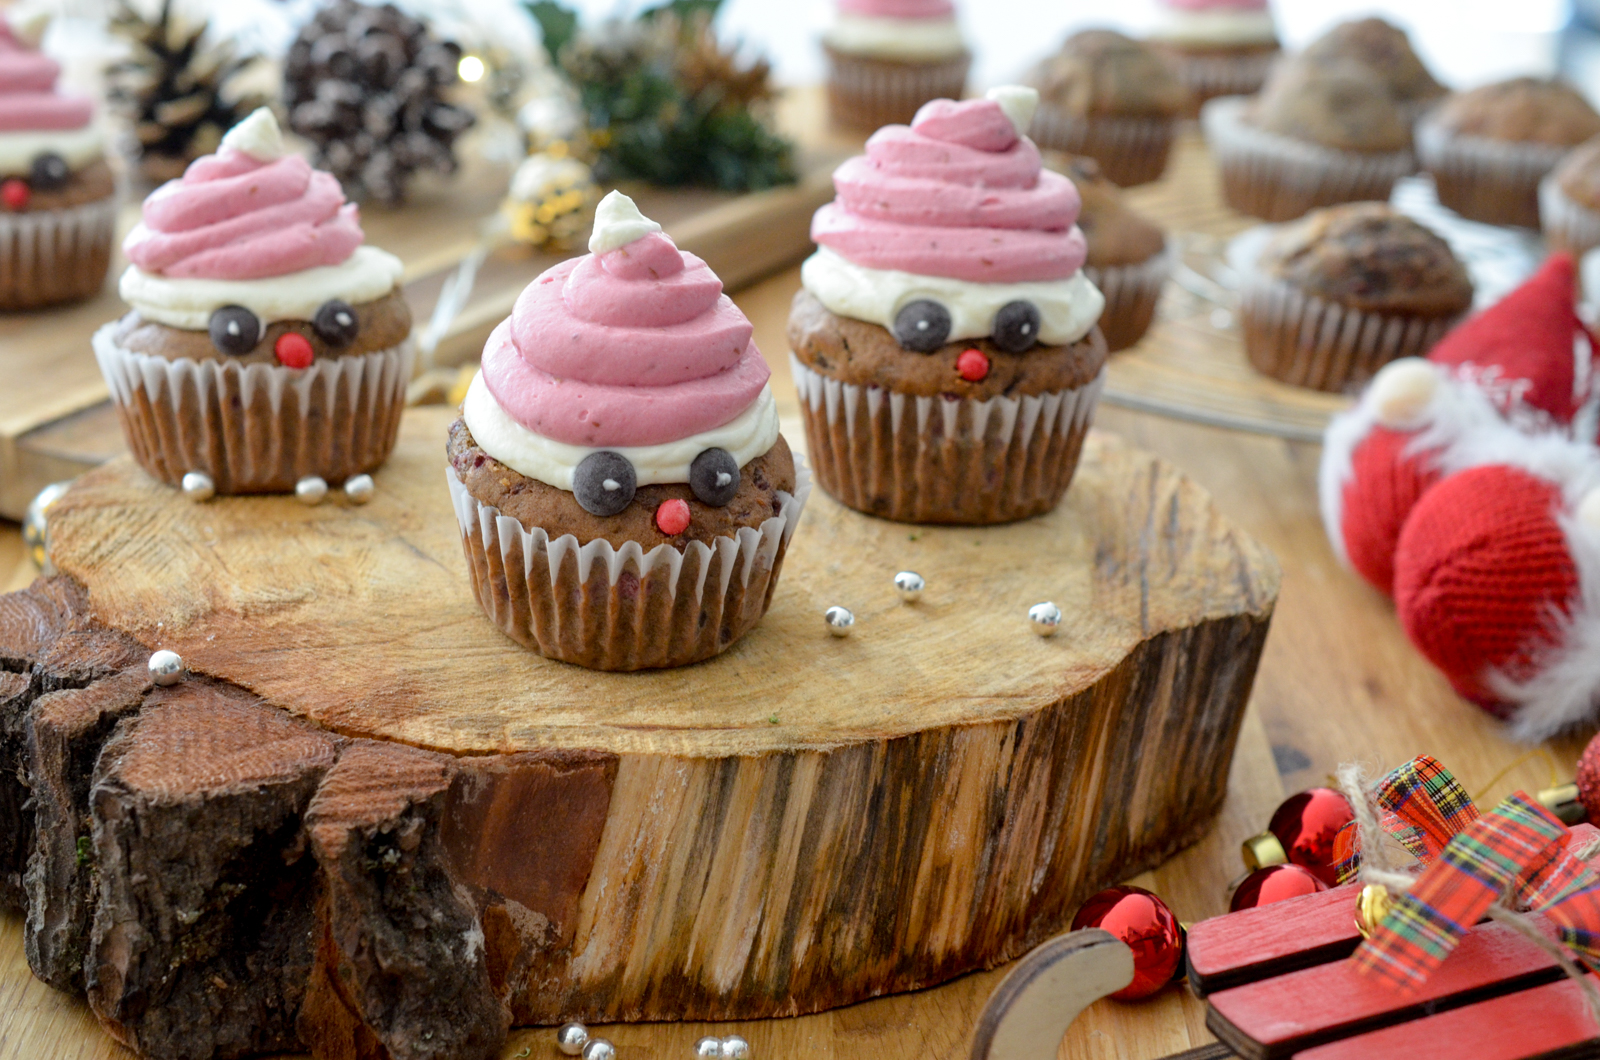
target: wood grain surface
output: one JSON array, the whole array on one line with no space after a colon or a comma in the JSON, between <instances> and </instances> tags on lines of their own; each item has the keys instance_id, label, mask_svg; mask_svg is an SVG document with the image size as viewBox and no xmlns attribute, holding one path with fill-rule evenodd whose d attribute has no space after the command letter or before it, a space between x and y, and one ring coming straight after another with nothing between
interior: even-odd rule
<instances>
[{"instance_id":1,"label":"wood grain surface","mask_svg":"<svg viewBox=\"0 0 1600 1060\"><path fill-rule=\"evenodd\" d=\"M1226 912L1228 883L1242 875L1237 844L1261 828L1284 795L1323 782L1340 762L1359 759L1375 767L1393 766L1420 752L1435 754L1483 801L1550 783L1551 768L1508 739L1494 719L1459 699L1406 642L1389 602L1338 565L1323 536L1316 508L1317 445L1229 431L1102 404L1096 423L1185 470L1217 496L1219 509L1272 550L1284 567L1281 595L1235 758L1222 815L1204 839L1132 882L1157 890L1186 922ZM968 1055L977 1014L1007 969L969 975L927 991L887 997L813 1016L735 1023L636 1024L594 1028L630 1059L659 1060L687 1056L700 1035L738 1032L752 1042L756 1057L840 1060L866 1055L888 1060L958 1060ZM39 982L26 970L20 917L0 916L0 1059L48 1056L71 1060L126 1060L130 1055L100 1030L82 1003ZM1210 1042L1203 1003L1174 987L1143 1003L1095 1003L1075 1022L1058 1052L1062 1060L1150 1060ZM783 329L798 274L791 269L735 295L757 326L757 341L768 353L780 402L790 402ZM6 588L21 588L33 578L14 528L0 534L0 571L11 571ZM549 1030L513 1030L503 1057L556 1056ZM1154 184L1174 205L1163 221L1181 226L1185 212L1220 209L1165 181ZM1558 772L1569 777L1586 733L1548 746ZM86 430L79 442L115 446L102 431ZM1211 356L1229 353L1212 339Z\"/></svg>"}]
</instances>

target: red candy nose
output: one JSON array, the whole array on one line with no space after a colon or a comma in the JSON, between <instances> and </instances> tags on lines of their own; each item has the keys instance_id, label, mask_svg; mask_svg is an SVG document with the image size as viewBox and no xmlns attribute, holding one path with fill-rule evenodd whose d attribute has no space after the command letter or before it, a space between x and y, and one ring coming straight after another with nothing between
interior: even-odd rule
<instances>
[{"instance_id":1,"label":"red candy nose","mask_svg":"<svg viewBox=\"0 0 1600 1060\"><path fill-rule=\"evenodd\" d=\"M0 183L0 198L6 207L16 212L26 208L31 196L31 190L26 182L20 179L12 178Z\"/></svg>"},{"instance_id":2,"label":"red candy nose","mask_svg":"<svg viewBox=\"0 0 1600 1060\"><path fill-rule=\"evenodd\" d=\"M278 361L286 367L297 369L309 368L313 361L313 349L308 339L296 332L286 332L277 339L274 346L274 351Z\"/></svg>"},{"instance_id":3,"label":"red candy nose","mask_svg":"<svg viewBox=\"0 0 1600 1060\"><path fill-rule=\"evenodd\" d=\"M663 534L673 536L681 533L690 526L691 516L688 504L683 499L668 499L658 507L655 518L658 527Z\"/></svg>"},{"instance_id":4,"label":"red candy nose","mask_svg":"<svg viewBox=\"0 0 1600 1060\"><path fill-rule=\"evenodd\" d=\"M969 348L958 356L956 365L958 373L965 381L974 382L983 380L989 372L990 362L983 352L974 348Z\"/></svg>"}]
</instances>

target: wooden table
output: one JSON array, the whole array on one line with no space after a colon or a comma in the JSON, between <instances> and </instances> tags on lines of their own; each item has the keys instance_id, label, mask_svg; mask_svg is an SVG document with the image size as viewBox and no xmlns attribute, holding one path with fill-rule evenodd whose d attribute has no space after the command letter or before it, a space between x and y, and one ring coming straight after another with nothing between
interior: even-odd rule
<instances>
[{"instance_id":1,"label":"wooden table","mask_svg":"<svg viewBox=\"0 0 1600 1060\"><path fill-rule=\"evenodd\" d=\"M1284 795L1323 782L1339 763L1355 759L1386 768L1424 751L1438 756L1481 799L1497 799L1517 786L1533 790L1550 782L1549 767L1537 759L1522 761L1486 791L1482 788L1525 753L1486 714L1460 700L1404 639L1390 603L1336 563L1322 532L1316 501L1317 446L1208 427L1102 405L1096 423L1171 461L1214 492L1224 513L1273 549L1285 573L1280 600L1229 781L1229 800L1210 835L1160 868L1133 881L1165 896L1182 919L1190 921L1224 913L1227 884L1242 872L1237 844L1260 829ZM685 1058L701 1034L738 1032L750 1040L757 1058L952 1060L966 1056L974 1018L1005 969L968 976L930 991L890 997L814 1016L736 1025L679 1024L616 1026L602 1030L626 1060ZM0 917L0 1060L119 1058L131 1056L101 1033L84 1005L33 980L23 957L21 920ZM1203 1006L1177 987L1133 1006L1100 1001L1079 1019L1060 1048L1062 1058L1136 1060L1162 1056L1208 1042ZM799 271L791 268L739 292L735 299L756 324L756 339L774 368L773 387L785 415L798 411L788 377L784 325ZM0 524L0 589L18 589L33 578L15 524ZM505 1057L557 1056L549 1029L514 1030ZM1169 225L1184 225L1182 198L1159 184L1135 196ZM1549 748L1566 779L1583 741L1573 737ZM1215 216L1211 187L1202 187L1196 213ZM1146 342L1164 342L1161 324Z\"/></svg>"}]
</instances>

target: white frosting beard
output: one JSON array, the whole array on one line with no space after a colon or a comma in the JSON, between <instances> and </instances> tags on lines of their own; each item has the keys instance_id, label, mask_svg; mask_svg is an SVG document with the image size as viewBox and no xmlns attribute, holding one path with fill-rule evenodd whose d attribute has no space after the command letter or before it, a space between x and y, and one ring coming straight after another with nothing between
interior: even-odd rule
<instances>
[{"instance_id":1,"label":"white frosting beard","mask_svg":"<svg viewBox=\"0 0 1600 1060\"><path fill-rule=\"evenodd\" d=\"M824 35L825 42L838 51L846 54L890 59L923 60L945 59L960 55L966 48L956 19L892 19L840 14Z\"/></svg>"},{"instance_id":2,"label":"white frosting beard","mask_svg":"<svg viewBox=\"0 0 1600 1060\"><path fill-rule=\"evenodd\" d=\"M71 170L76 170L104 155L103 136L100 130L91 124L80 129L68 130L31 130L0 133L0 176L24 176L29 173L34 160L38 155L48 152L61 156Z\"/></svg>"},{"instance_id":3,"label":"white frosting beard","mask_svg":"<svg viewBox=\"0 0 1600 1060\"><path fill-rule=\"evenodd\" d=\"M401 279L404 267L398 258L378 248L362 245L339 265L318 267L280 276L246 280L177 279L149 273L130 265L120 278L120 296L145 319L186 330L206 330L212 313L223 306L236 305L249 309L266 325L279 320L311 320L321 305L334 298L353 304L373 301L390 293ZM137 227L129 238L136 239Z\"/></svg>"},{"instance_id":4,"label":"white frosting beard","mask_svg":"<svg viewBox=\"0 0 1600 1060\"><path fill-rule=\"evenodd\" d=\"M1177 44L1229 46L1271 43L1277 40L1276 27L1269 11L1188 11L1168 10L1163 13L1162 21L1149 33L1151 39Z\"/></svg>"},{"instance_id":5,"label":"white frosting beard","mask_svg":"<svg viewBox=\"0 0 1600 1060\"><path fill-rule=\"evenodd\" d=\"M500 406L484 382L481 371L473 378L462 406L462 415L476 443L486 454L524 475L570 493L577 464L598 449L562 443L537 434L518 423ZM741 468L773 447L780 433L775 401L768 384L752 405L727 425L674 442L651 446L609 448L632 462L639 485L688 483L691 462L707 448L727 449Z\"/></svg>"},{"instance_id":6,"label":"white frosting beard","mask_svg":"<svg viewBox=\"0 0 1600 1060\"><path fill-rule=\"evenodd\" d=\"M891 270L878 270L857 265L825 246L802 265L802 285L834 314L883 326L892 333L896 314L911 301L930 298L944 306L953 320L949 341L989 337L997 311L1012 301L1028 301L1039 309L1041 320L1039 341L1049 345L1065 345L1078 341L1093 328L1105 306L1104 296L1081 271L1066 280L996 284L985 284Z\"/></svg>"}]
</instances>

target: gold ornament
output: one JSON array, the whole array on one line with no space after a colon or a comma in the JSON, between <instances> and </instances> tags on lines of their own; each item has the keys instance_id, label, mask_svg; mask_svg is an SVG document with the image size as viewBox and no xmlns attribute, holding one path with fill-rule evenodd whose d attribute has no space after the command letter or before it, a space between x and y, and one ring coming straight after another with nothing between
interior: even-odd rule
<instances>
[{"instance_id":1,"label":"gold ornament","mask_svg":"<svg viewBox=\"0 0 1600 1060\"><path fill-rule=\"evenodd\" d=\"M569 249L590 223L600 193L589 167L563 150L541 152L530 157L521 164L512 179L510 192L501 209L509 224L511 235L519 242L536 248Z\"/></svg>"},{"instance_id":2,"label":"gold ornament","mask_svg":"<svg viewBox=\"0 0 1600 1060\"><path fill-rule=\"evenodd\" d=\"M1355 922L1358 930L1364 938L1370 938L1372 933L1387 915L1394 905L1394 899L1386 887L1380 884L1368 884L1363 887L1358 898Z\"/></svg>"}]
</instances>

